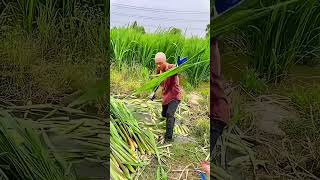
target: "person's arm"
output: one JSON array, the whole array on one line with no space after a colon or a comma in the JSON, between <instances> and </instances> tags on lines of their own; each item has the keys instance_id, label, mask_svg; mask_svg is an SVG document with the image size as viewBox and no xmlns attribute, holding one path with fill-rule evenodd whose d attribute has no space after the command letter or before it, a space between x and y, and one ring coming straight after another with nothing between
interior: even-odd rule
<instances>
[{"instance_id":1,"label":"person's arm","mask_svg":"<svg viewBox=\"0 0 320 180\"><path fill-rule=\"evenodd\" d=\"M160 74L160 70L157 66L156 69L156 74Z\"/></svg>"},{"instance_id":2,"label":"person's arm","mask_svg":"<svg viewBox=\"0 0 320 180\"><path fill-rule=\"evenodd\" d=\"M150 94L152 95L149 95L149 99L153 101L155 99L160 87L163 88L163 81L159 86L155 87L154 91ZM156 66L155 75L151 75L157 77L158 76L163 72Z\"/></svg>"},{"instance_id":3,"label":"person's arm","mask_svg":"<svg viewBox=\"0 0 320 180\"><path fill-rule=\"evenodd\" d=\"M228 124L230 116L229 104L226 96L224 90L221 74L221 62L217 39L213 38L213 42L212 43L213 45L211 49L211 54L212 58L211 65L212 63L211 70L211 83L212 101L210 101L214 103L213 106L213 112L212 110L213 119L219 120L224 122Z\"/></svg>"}]
</instances>

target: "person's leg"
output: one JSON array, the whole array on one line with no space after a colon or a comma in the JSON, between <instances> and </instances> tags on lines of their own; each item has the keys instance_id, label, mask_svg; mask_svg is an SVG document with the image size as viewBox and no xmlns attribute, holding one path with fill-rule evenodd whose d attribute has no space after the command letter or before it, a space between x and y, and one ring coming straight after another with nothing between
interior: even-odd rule
<instances>
[{"instance_id":1,"label":"person's leg","mask_svg":"<svg viewBox=\"0 0 320 180\"><path fill-rule=\"evenodd\" d=\"M162 105L162 114L161 112L162 117L166 117L167 109L168 109L168 105Z\"/></svg>"},{"instance_id":2,"label":"person's leg","mask_svg":"<svg viewBox=\"0 0 320 180\"><path fill-rule=\"evenodd\" d=\"M226 125L227 124L220 120L213 120L213 122L211 123L213 126L214 127L210 128L210 146L211 144L210 149L211 153L213 153L213 151L217 142L218 138L222 135L223 130Z\"/></svg>"},{"instance_id":3,"label":"person's leg","mask_svg":"<svg viewBox=\"0 0 320 180\"><path fill-rule=\"evenodd\" d=\"M168 105L168 106L166 114L167 119L166 124L166 135L165 139L167 140L171 140L173 136L174 125L175 123L175 119L174 115L178 106L180 102L181 101L175 100L171 101Z\"/></svg>"}]
</instances>

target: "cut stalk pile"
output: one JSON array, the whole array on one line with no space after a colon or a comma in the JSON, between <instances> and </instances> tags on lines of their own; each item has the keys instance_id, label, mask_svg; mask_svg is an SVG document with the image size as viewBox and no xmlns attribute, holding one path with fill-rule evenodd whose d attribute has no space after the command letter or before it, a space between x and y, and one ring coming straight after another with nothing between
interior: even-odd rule
<instances>
[{"instance_id":1,"label":"cut stalk pile","mask_svg":"<svg viewBox=\"0 0 320 180\"><path fill-rule=\"evenodd\" d=\"M145 125L144 126L150 127L150 130L156 134L160 136L162 136L165 132L166 122L164 118L161 118L161 102L153 101L149 101L142 99L126 99L126 103L131 107L132 105L132 112L135 112L146 116L145 117L141 122ZM178 134L184 136L188 136L190 132L185 120L189 118L190 114L190 111L186 103L182 102L181 102L175 114L177 120L181 122L180 124L175 124L174 130L174 134Z\"/></svg>"},{"instance_id":2,"label":"cut stalk pile","mask_svg":"<svg viewBox=\"0 0 320 180\"><path fill-rule=\"evenodd\" d=\"M5 102L0 99L0 117L1 121L8 120L8 122L13 121L32 127L44 140L45 145L49 148L49 158L53 158L60 162L68 163L70 165L63 168L71 170L72 164L77 164L81 166L90 162L97 164L98 167L102 166L107 167L107 161L109 154L107 151L107 146L108 142L107 135L108 129L106 124L107 120L87 113L78 109L59 106L51 104L35 104L29 103L29 105L21 106L17 106L10 102ZM22 166L22 162L16 161L14 159L15 167ZM3 149L0 154L7 151Z\"/></svg>"},{"instance_id":3,"label":"cut stalk pile","mask_svg":"<svg viewBox=\"0 0 320 180\"><path fill-rule=\"evenodd\" d=\"M58 165L54 159L50 158L49 153L47 149L41 140L38 135L33 129L22 126L15 119L0 111L0 165L0 179L3 180L15 179L46 180L71 180L76 179L73 173L68 168L69 166L63 161L58 161Z\"/></svg>"},{"instance_id":4,"label":"cut stalk pile","mask_svg":"<svg viewBox=\"0 0 320 180\"><path fill-rule=\"evenodd\" d=\"M123 102L112 97L110 102L111 106L111 113L110 130L111 158L110 162L111 166L111 176L114 180L121 179L133 179L137 175L136 173L138 168L146 164L143 159L147 155L158 154L155 138L157 137L148 129L142 129L139 125L137 120L124 104Z\"/></svg>"}]
</instances>

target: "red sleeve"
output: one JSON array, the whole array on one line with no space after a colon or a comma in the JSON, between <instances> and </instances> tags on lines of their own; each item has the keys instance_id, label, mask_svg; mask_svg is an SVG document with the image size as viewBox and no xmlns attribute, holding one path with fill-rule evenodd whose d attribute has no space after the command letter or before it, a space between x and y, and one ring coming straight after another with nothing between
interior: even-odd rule
<instances>
[{"instance_id":1,"label":"red sleeve","mask_svg":"<svg viewBox=\"0 0 320 180\"><path fill-rule=\"evenodd\" d=\"M218 49L216 41L215 43L212 43L211 52L210 51L211 56L210 61L210 91L210 119L213 120L220 120L226 123L228 123L230 118L230 106L227 99L225 94L221 77L221 67L219 54L218 53L215 57L214 55L214 51L218 52Z\"/></svg>"}]
</instances>

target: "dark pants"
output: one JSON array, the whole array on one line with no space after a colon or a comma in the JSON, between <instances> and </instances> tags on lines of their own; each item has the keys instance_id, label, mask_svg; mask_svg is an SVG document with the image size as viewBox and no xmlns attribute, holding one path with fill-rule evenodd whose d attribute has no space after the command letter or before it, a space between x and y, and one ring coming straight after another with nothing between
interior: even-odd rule
<instances>
[{"instance_id":1,"label":"dark pants","mask_svg":"<svg viewBox=\"0 0 320 180\"><path fill-rule=\"evenodd\" d=\"M210 152L212 153L214 152L215 144L216 146L217 141L222 134L223 130L226 125L223 121L214 119L211 121L210 136ZM213 158L213 153L212 155L211 158Z\"/></svg>"},{"instance_id":2,"label":"dark pants","mask_svg":"<svg viewBox=\"0 0 320 180\"><path fill-rule=\"evenodd\" d=\"M174 100L169 103L170 104L164 105L162 105L162 116L166 118L167 118L166 123L166 130L165 139L167 140L171 140L173 136L173 131L175 122L175 118L174 115L180 102L179 100Z\"/></svg>"}]
</instances>

